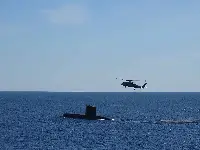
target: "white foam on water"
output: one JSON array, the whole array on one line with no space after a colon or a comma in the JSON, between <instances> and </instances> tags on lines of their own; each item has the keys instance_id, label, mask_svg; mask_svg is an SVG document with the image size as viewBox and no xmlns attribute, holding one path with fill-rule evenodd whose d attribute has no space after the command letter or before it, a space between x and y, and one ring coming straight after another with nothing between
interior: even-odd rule
<instances>
[{"instance_id":1,"label":"white foam on water","mask_svg":"<svg viewBox=\"0 0 200 150\"><path fill-rule=\"evenodd\" d=\"M106 120L104 119L97 119L100 120ZM110 119L113 121L114 121L114 119Z\"/></svg>"}]
</instances>

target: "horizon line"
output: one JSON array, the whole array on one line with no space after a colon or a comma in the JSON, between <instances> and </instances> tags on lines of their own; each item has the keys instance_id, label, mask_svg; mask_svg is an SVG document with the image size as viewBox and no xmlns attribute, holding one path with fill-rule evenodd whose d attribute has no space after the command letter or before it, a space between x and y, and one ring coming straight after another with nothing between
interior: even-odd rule
<instances>
[{"instance_id":1,"label":"horizon line","mask_svg":"<svg viewBox=\"0 0 200 150\"><path fill-rule=\"evenodd\" d=\"M200 90L199 92L195 91L191 92L193 91L188 92L190 91L154 91L150 92L149 90L149 92L143 91L131 91L133 92L129 91L128 92L120 91L39 91L35 90L37 91L27 90L28 91L24 90L20 90L6 91L0 90L0 92L35 92L50 93L200 93Z\"/></svg>"}]
</instances>

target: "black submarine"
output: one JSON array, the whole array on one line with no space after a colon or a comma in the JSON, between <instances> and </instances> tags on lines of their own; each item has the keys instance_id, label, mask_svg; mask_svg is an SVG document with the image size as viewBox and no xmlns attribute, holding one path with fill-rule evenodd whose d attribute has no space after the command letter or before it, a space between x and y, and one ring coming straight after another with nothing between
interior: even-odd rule
<instances>
[{"instance_id":1,"label":"black submarine","mask_svg":"<svg viewBox=\"0 0 200 150\"><path fill-rule=\"evenodd\" d=\"M106 117L96 115L96 108L95 106L87 105L86 106L85 114L75 114L67 113L63 114L63 117L66 118L80 119L93 120L113 120L115 119L111 119Z\"/></svg>"}]
</instances>

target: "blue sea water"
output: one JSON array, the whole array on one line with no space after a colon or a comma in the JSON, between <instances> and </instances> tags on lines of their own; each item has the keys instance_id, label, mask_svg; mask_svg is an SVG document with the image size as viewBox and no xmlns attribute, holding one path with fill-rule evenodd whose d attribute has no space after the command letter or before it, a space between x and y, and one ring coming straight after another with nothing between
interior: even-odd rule
<instances>
[{"instance_id":1,"label":"blue sea water","mask_svg":"<svg viewBox=\"0 0 200 150\"><path fill-rule=\"evenodd\" d=\"M172 150L174 149L179 150L186 149L195 150L200 149L200 124L196 123L186 124L158 124L156 122L162 119L171 120L193 120L200 119L200 93L118 93L68 93L34 92L0 92L0 150L48 150L87 149L123 149L142 150L146 149L151 150ZM93 120L95 121L75 119L62 118L63 113L84 113L86 104L97 106L97 114L107 117L116 119L112 121Z\"/></svg>"}]
</instances>

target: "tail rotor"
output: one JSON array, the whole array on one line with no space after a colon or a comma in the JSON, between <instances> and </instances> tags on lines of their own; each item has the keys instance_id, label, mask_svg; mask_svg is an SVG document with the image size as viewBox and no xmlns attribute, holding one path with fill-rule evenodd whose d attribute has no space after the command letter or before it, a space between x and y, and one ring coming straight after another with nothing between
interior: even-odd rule
<instances>
[{"instance_id":1,"label":"tail rotor","mask_svg":"<svg viewBox=\"0 0 200 150\"><path fill-rule=\"evenodd\" d=\"M145 80L144 88L148 88L147 87L146 84L147 86L147 81Z\"/></svg>"}]
</instances>

